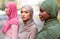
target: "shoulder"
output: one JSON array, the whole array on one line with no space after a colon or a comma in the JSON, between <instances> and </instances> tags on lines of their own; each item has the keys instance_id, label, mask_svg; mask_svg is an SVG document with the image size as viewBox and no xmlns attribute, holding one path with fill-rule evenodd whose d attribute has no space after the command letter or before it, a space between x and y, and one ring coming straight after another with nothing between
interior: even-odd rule
<instances>
[{"instance_id":1,"label":"shoulder","mask_svg":"<svg viewBox=\"0 0 60 39\"><path fill-rule=\"evenodd\" d=\"M57 20L55 19L53 20L47 21L45 24L45 26L59 26L59 24Z\"/></svg>"},{"instance_id":2,"label":"shoulder","mask_svg":"<svg viewBox=\"0 0 60 39\"><path fill-rule=\"evenodd\" d=\"M33 30L38 30L38 27L34 24L32 27Z\"/></svg>"}]
</instances>

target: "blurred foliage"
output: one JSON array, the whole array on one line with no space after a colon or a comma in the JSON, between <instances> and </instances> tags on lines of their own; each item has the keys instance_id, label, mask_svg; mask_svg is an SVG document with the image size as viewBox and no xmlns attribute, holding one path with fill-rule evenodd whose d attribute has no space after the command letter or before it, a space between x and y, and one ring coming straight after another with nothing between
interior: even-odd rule
<instances>
[{"instance_id":1,"label":"blurred foliage","mask_svg":"<svg viewBox=\"0 0 60 39\"><path fill-rule=\"evenodd\" d=\"M6 3L10 1L18 2L16 0L0 0L0 9L3 10L4 10L5 6ZM60 10L60 0L56 0L59 8ZM17 2L17 6L19 6L19 4ZM20 2L19 1L19 3L20 3Z\"/></svg>"},{"instance_id":2,"label":"blurred foliage","mask_svg":"<svg viewBox=\"0 0 60 39\"><path fill-rule=\"evenodd\" d=\"M60 0L56 0L58 5L59 10L60 8Z\"/></svg>"},{"instance_id":3,"label":"blurred foliage","mask_svg":"<svg viewBox=\"0 0 60 39\"><path fill-rule=\"evenodd\" d=\"M0 9L3 10L4 10L5 6L6 3L10 1L16 1L14 0L0 0Z\"/></svg>"}]
</instances>

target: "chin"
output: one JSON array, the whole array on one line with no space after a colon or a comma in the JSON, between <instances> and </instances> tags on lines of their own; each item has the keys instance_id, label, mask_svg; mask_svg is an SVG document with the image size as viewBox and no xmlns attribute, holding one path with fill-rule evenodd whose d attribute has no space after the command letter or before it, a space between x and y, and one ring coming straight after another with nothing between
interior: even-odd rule
<instances>
[{"instance_id":1,"label":"chin","mask_svg":"<svg viewBox=\"0 0 60 39\"><path fill-rule=\"evenodd\" d=\"M23 21L26 21L24 18Z\"/></svg>"}]
</instances>

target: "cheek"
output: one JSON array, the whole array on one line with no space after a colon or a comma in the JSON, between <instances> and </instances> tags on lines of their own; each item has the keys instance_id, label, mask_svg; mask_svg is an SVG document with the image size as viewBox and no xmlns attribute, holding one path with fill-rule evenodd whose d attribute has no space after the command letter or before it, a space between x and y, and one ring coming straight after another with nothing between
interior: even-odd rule
<instances>
[{"instance_id":1,"label":"cheek","mask_svg":"<svg viewBox=\"0 0 60 39\"><path fill-rule=\"evenodd\" d=\"M39 16L41 20L45 20L47 17L48 16L44 13L40 13Z\"/></svg>"},{"instance_id":2,"label":"cheek","mask_svg":"<svg viewBox=\"0 0 60 39\"><path fill-rule=\"evenodd\" d=\"M44 20L47 20L49 17L49 15L45 13L42 15L42 16Z\"/></svg>"},{"instance_id":3,"label":"cheek","mask_svg":"<svg viewBox=\"0 0 60 39\"><path fill-rule=\"evenodd\" d=\"M27 14L21 14L23 20L27 20L30 19L30 14L26 13Z\"/></svg>"},{"instance_id":4,"label":"cheek","mask_svg":"<svg viewBox=\"0 0 60 39\"><path fill-rule=\"evenodd\" d=\"M47 13L46 18L48 19L50 17Z\"/></svg>"},{"instance_id":5,"label":"cheek","mask_svg":"<svg viewBox=\"0 0 60 39\"><path fill-rule=\"evenodd\" d=\"M45 17L44 16L43 13L40 13L39 16L41 18Z\"/></svg>"},{"instance_id":6,"label":"cheek","mask_svg":"<svg viewBox=\"0 0 60 39\"><path fill-rule=\"evenodd\" d=\"M26 19L30 19L30 14L27 14L26 17Z\"/></svg>"},{"instance_id":7,"label":"cheek","mask_svg":"<svg viewBox=\"0 0 60 39\"><path fill-rule=\"evenodd\" d=\"M6 14L9 14L9 10L7 9L5 10Z\"/></svg>"}]
</instances>

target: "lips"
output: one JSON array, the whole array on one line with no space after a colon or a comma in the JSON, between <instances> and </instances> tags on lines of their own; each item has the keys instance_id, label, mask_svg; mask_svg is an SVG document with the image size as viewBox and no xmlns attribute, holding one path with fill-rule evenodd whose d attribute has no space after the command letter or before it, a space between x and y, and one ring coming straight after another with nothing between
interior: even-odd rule
<instances>
[{"instance_id":1,"label":"lips","mask_svg":"<svg viewBox=\"0 0 60 39\"><path fill-rule=\"evenodd\" d=\"M25 19L25 17L22 17L22 19Z\"/></svg>"}]
</instances>

